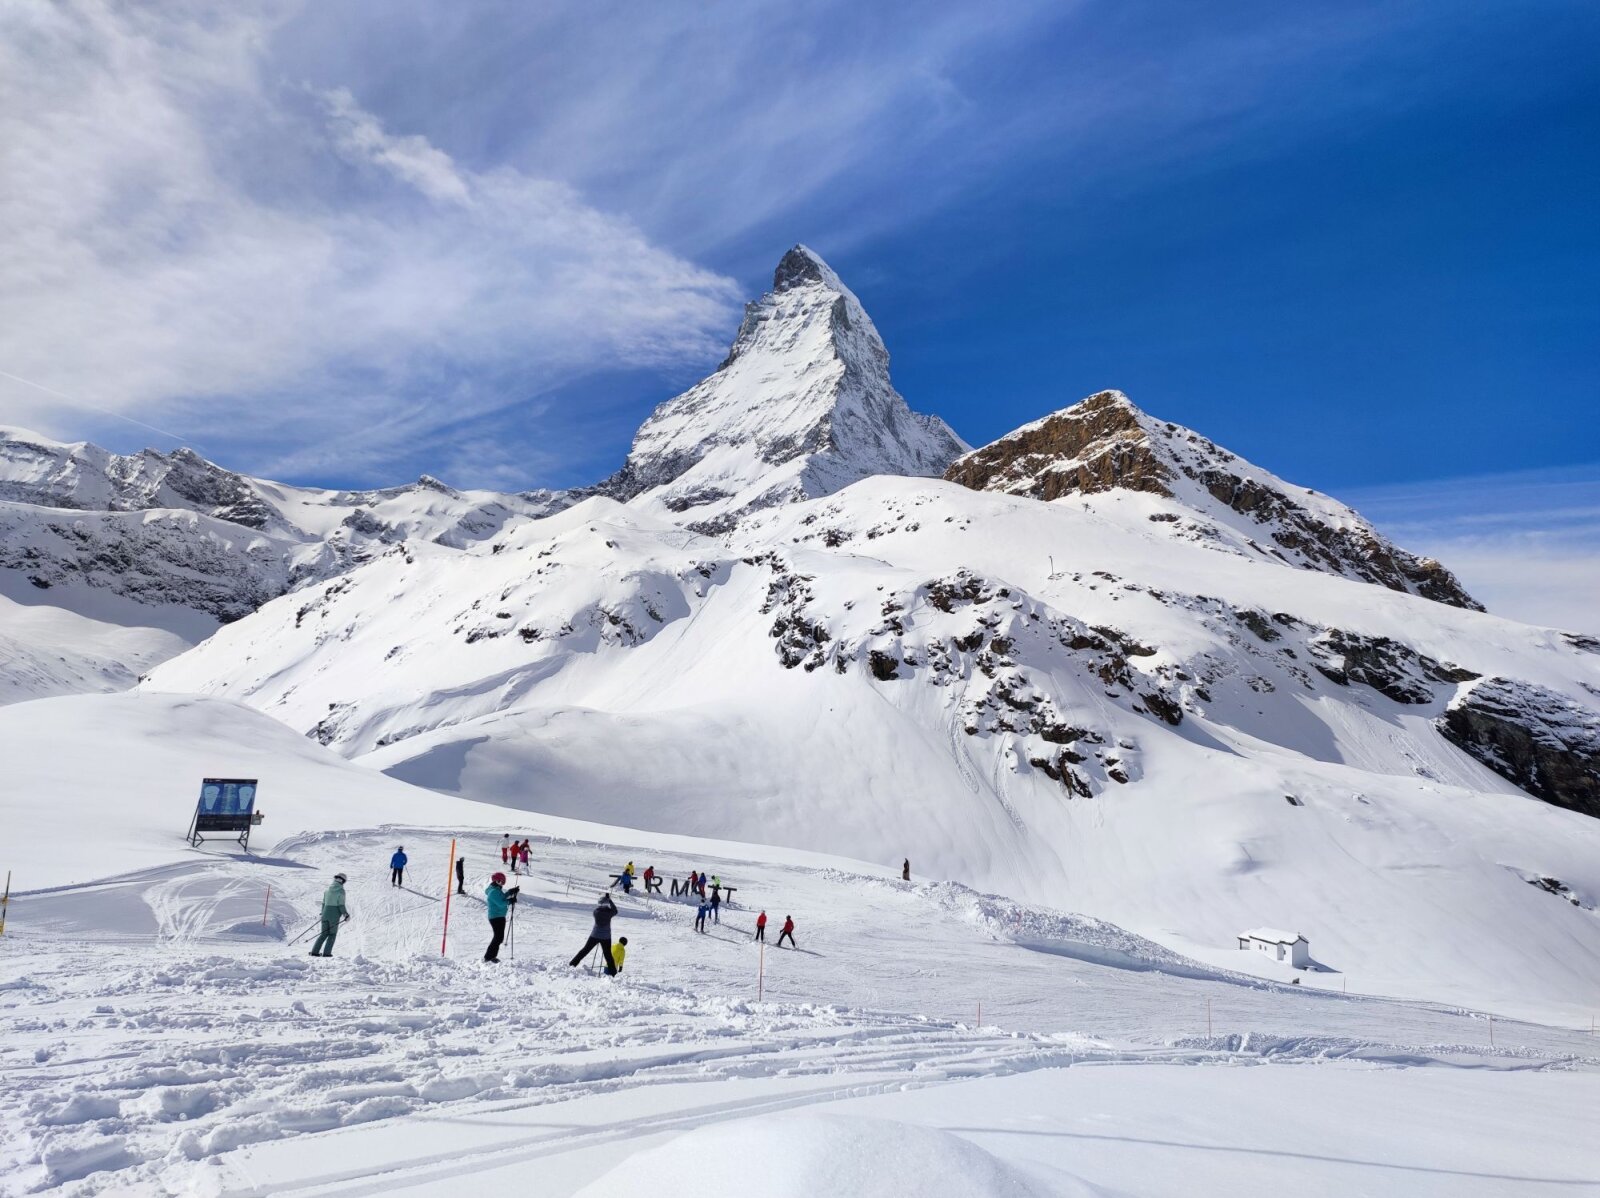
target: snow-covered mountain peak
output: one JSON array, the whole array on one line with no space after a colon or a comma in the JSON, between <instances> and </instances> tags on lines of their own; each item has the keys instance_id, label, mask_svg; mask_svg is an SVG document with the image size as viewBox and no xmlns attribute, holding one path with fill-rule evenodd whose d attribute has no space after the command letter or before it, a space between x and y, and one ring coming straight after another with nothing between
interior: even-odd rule
<instances>
[{"instance_id":1,"label":"snow-covered mountain peak","mask_svg":"<svg viewBox=\"0 0 1600 1198\"><path fill-rule=\"evenodd\" d=\"M797 244L784 254L775 271L773 290L779 292L808 283L818 283L837 291L846 291L839 277L819 255L803 244Z\"/></svg>"},{"instance_id":2,"label":"snow-covered mountain peak","mask_svg":"<svg viewBox=\"0 0 1600 1198\"><path fill-rule=\"evenodd\" d=\"M726 530L744 512L828 494L871 474L937 475L966 447L939 418L913 413L890 383L887 348L858 299L816 253L797 244L779 260L772 290L749 305L728 355L709 378L657 408L637 433L626 464L602 489L620 499L651 506L704 530Z\"/></svg>"},{"instance_id":3,"label":"snow-covered mountain peak","mask_svg":"<svg viewBox=\"0 0 1600 1198\"><path fill-rule=\"evenodd\" d=\"M1105 390L1021 428L953 462L945 478L973 489L1003 492L1050 501L1069 496L1087 497L1116 492L1140 492L1168 501L1149 513L1148 520L1177 538L1200 540L1222 550L1273 559L1288 565L1339 574L1464 608L1483 610L1441 562L1409 553L1388 541L1353 509L1327 496L1284 481L1187 428L1148 415L1119 391Z\"/></svg>"}]
</instances>

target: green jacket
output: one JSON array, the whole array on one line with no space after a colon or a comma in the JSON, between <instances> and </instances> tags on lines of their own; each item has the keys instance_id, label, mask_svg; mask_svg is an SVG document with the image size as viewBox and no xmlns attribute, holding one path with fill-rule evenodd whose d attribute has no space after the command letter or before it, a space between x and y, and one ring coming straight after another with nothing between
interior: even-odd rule
<instances>
[{"instance_id":1,"label":"green jacket","mask_svg":"<svg viewBox=\"0 0 1600 1198\"><path fill-rule=\"evenodd\" d=\"M343 884L334 881L327 889L323 897L322 918L327 919L337 919L347 914Z\"/></svg>"}]
</instances>

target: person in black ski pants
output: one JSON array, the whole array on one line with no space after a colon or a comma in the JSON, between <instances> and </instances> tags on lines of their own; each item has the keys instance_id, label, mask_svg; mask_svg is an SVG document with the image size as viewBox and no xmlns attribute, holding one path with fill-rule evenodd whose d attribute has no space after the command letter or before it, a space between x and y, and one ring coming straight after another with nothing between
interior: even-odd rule
<instances>
[{"instance_id":1,"label":"person in black ski pants","mask_svg":"<svg viewBox=\"0 0 1600 1198\"><path fill-rule=\"evenodd\" d=\"M457 883L457 894L464 894L464 857L458 857L455 864L455 872Z\"/></svg>"},{"instance_id":2,"label":"person in black ski pants","mask_svg":"<svg viewBox=\"0 0 1600 1198\"><path fill-rule=\"evenodd\" d=\"M398 847L396 852L391 856L391 885L403 887L403 873L408 860L402 845Z\"/></svg>"},{"instance_id":3,"label":"person in black ski pants","mask_svg":"<svg viewBox=\"0 0 1600 1198\"><path fill-rule=\"evenodd\" d=\"M793 933L795 925L791 917L786 915L777 944L778 947L781 947L785 938L789 940L791 947L797 948L794 939Z\"/></svg>"},{"instance_id":4,"label":"person in black ski pants","mask_svg":"<svg viewBox=\"0 0 1600 1198\"><path fill-rule=\"evenodd\" d=\"M615 975L617 971L612 952L611 921L618 911L610 892L605 892L593 912L594 922L590 936L582 948L569 963L572 967L578 966L596 946L600 947L606 966L606 975Z\"/></svg>"}]
</instances>

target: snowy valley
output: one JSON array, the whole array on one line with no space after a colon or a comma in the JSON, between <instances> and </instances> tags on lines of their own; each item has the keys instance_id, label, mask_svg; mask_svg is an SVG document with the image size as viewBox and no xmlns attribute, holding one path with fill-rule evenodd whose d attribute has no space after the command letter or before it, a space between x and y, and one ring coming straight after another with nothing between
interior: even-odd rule
<instances>
[{"instance_id":1,"label":"snowy valley","mask_svg":"<svg viewBox=\"0 0 1600 1198\"><path fill-rule=\"evenodd\" d=\"M0 429L0 819L16 886L0 955L0 1005L8 1019L0 1191L22 1193L446 1193L463 1169L496 1185L535 1173L548 1194L684 1182L732 1135L771 1144L737 1119L785 1111L800 1183L913 1194L944 1168L958 1193L1081 1194L1593 1192L1600 1163L1575 1111L1600 1096L1600 688L1600 642L1485 612L1443 564L1407 552L1342 503L1287 482L1113 391L1100 391L976 450L893 389L888 352L860 301L815 253L788 251L716 371L647 419L617 474L571 492L461 492L435 480L361 493L292 487L232 473L186 450L125 456ZM616 981L566 970L597 891L631 857L675 877L698 865L740 880L740 901L709 938L671 898L627 897L633 956ZM259 776L268 817L251 855L187 848L180 828L203 776ZM537 837L515 966L478 967L484 885L501 831ZM357 919L332 963L290 946L335 868L348 869ZM1239 951L1239 933L1268 924L1308 937L1309 969ZM439 948L452 837L471 863L461 931ZM803 954L750 944L750 916L760 907L801 921ZM382 862L402 840L420 870L400 893L384 889ZM1335 1112L1320 1131L1284 1108ZM871 1189L875 1159L904 1188ZM81 971L82 945L109 968Z\"/></svg>"}]
</instances>

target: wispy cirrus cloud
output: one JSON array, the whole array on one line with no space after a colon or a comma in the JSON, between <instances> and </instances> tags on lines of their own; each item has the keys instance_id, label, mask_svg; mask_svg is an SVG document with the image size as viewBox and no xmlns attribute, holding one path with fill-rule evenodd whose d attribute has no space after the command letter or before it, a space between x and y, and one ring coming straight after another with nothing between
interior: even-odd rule
<instances>
[{"instance_id":1,"label":"wispy cirrus cloud","mask_svg":"<svg viewBox=\"0 0 1600 1198\"><path fill-rule=\"evenodd\" d=\"M421 443L452 440L460 429L508 407L535 419L537 396L598 364L659 365L713 356L736 312L737 290L726 280L654 244L627 220L598 211L568 185L505 167L470 171L422 136L391 131L343 88L317 89L277 75L265 56L272 33L297 7L286 3L120 5L94 0L52 5L0 2L0 279L0 372L0 416L50 432L81 433L87 416L63 397L176 430L252 469L382 478L385 464Z\"/></svg>"}]
</instances>

